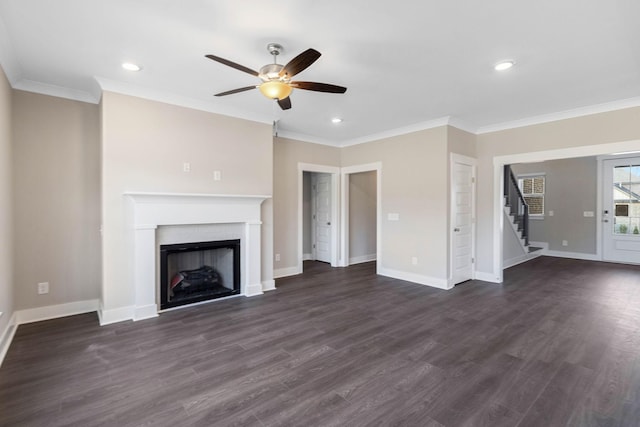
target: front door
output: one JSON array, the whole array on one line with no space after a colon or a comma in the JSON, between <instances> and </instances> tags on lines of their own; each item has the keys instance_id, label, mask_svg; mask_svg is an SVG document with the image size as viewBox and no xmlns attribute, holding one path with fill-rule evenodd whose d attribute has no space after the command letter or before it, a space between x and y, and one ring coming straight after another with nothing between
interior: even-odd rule
<instances>
[{"instance_id":1,"label":"front door","mask_svg":"<svg viewBox=\"0 0 640 427\"><path fill-rule=\"evenodd\" d=\"M314 250L316 260L330 263L332 246L331 237L332 218L331 217L332 210L331 201L331 175L327 173L314 173L312 176L312 183L314 202L313 224L315 233Z\"/></svg>"},{"instance_id":2,"label":"front door","mask_svg":"<svg viewBox=\"0 0 640 427\"><path fill-rule=\"evenodd\" d=\"M474 270L473 266L474 222L474 196L475 166L457 161L452 161L452 189L451 193L452 201L452 225L453 229L452 238L452 282L455 284L472 279Z\"/></svg>"},{"instance_id":3,"label":"front door","mask_svg":"<svg viewBox=\"0 0 640 427\"><path fill-rule=\"evenodd\" d=\"M609 261L640 264L640 157L631 158L603 160L603 213L602 217L603 225L602 229L603 235L603 259Z\"/></svg>"}]
</instances>

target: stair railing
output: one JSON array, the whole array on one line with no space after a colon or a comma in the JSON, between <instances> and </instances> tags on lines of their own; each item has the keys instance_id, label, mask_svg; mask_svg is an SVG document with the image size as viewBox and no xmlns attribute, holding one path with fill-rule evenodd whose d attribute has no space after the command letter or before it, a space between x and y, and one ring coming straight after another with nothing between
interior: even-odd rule
<instances>
[{"instance_id":1,"label":"stair railing","mask_svg":"<svg viewBox=\"0 0 640 427\"><path fill-rule=\"evenodd\" d=\"M504 165L504 193L506 205L509 207L510 214L513 215L524 240L526 247L529 243L529 208L524 197L521 192L516 179L511 169L510 165Z\"/></svg>"}]
</instances>

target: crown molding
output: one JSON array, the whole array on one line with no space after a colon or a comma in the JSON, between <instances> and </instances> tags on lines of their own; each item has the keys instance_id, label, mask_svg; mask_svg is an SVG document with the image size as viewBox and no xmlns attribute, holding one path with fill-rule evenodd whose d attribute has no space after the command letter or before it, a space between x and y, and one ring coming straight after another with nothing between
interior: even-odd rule
<instances>
[{"instance_id":1,"label":"crown molding","mask_svg":"<svg viewBox=\"0 0 640 427\"><path fill-rule=\"evenodd\" d=\"M450 117L446 117L417 123L410 125L389 130L365 136L343 141L338 145L341 147L347 147L375 141L416 132L449 125Z\"/></svg>"},{"instance_id":2,"label":"crown molding","mask_svg":"<svg viewBox=\"0 0 640 427\"><path fill-rule=\"evenodd\" d=\"M101 97L101 93L95 93L54 85L47 84L25 79L21 79L12 85L13 89L36 93L46 95L73 100L94 104L98 104Z\"/></svg>"},{"instance_id":3,"label":"crown molding","mask_svg":"<svg viewBox=\"0 0 640 427\"><path fill-rule=\"evenodd\" d=\"M476 134L483 134L546 123L608 112L636 107L640 107L640 97L636 97L626 99L593 105L584 107L531 117L513 121L505 122L493 125L483 126L478 128Z\"/></svg>"},{"instance_id":4,"label":"crown molding","mask_svg":"<svg viewBox=\"0 0 640 427\"><path fill-rule=\"evenodd\" d=\"M310 135L300 133L278 130L276 138L285 138L305 142L335 147L339 148L340 146L337 142L326 139L314 137Z\"/></svg>"},{"instance_id":5,"label":"crown molding","mask_svg":"<svg viewBox=\"0 0 640 427\"><path fill-rule=\"evenodd\" d=\"M117 81L100 77L94 77L102 90L164 103L183 107L247 120L267 124L271 124L273 120L261 114L255 113L250 113L236 109L218 106L206 101L178 95L174 93L154 89Z\"/></svg>"}]
</instances>

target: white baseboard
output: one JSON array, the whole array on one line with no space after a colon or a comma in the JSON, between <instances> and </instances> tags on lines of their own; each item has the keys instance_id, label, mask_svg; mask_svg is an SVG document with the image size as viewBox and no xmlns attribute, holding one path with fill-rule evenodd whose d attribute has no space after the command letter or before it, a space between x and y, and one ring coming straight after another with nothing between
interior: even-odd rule
<instances>
[{"instance_id":1,"label":"white baseboard","mask_svg":"<svg viewBox=\"0 0 640 427\"><path fill-rule=\"evenodd\" d=\"M135 307L133 306L122 307L114 309L105 309L101 306L98 313L100 324L102 326L120 322L125 321L133 320L134 317Z\"/></svg>"},{"instance_id":2,"label":"white baseboard","mask_svg":"<svg viewBox=\"0 0 640 427\"><path fill-rule=\"evenodd\" d=\"M487 282L496 283L502 283L498 277L497 277L492 273L477 271L475 273L475 279L473 280L478 280Z\"/></svg>"},{"instance_id":3,"label":"white baseboard","mask_svg":"<svg viewBox=\"0 0 640 427\"><path fill-rule=\"evenodd\" d=\"M414 273L391 269L383 267L378 267L377 274L397 279L402 280L446 290L452 289L454 286L449 284L447 279L443 279L431 277Z\"/></svg>"},{"instance_id":4,"label":"white baseboard","mask_svg":"<svg viewBox=\"0 0 640 427\"><path fill-rule=\"evenodd\" d=\"M16 317L15 313L13 313L5 329L0 336L0 366L1 366L7 353L16 331L17 330Z\"/></svg>"},{"instance_id":5,"label":"white baseboard","mask_svg":"<svg viewBox=\"0 0 640 427\"><path fill-rule=\"evenodd\" d=\"M262 283L259 283L255 284L247 284L246 287L244 295L247 297L257 296L258 295L262 295L263 293Z\"/></svg>"},{"instance_id":6,"label":"white baseboard","mask_svg":"<svg viewBox=\"0 0 640 427\"><path fill-rule=\"evenodd\" d=\"M269 291L276 290L275 281L275 280L271 279L273 280L268 280L262 281L262 288L263 292L267 292Z\"/></svg>"},{"instance_id":7,"label":"white baseboard","mask_svg":"<svg viewBox=\"0 0 640 427\"><path fill-rule=\"evenodd\" d=\"M304 253L303 256L303 261L313 260L311 259L313 259L313 255L310 253Z\"/></svg>"},{"instance_id":8,"label":"white baseboard","mask_svg":"<svg viewBox=\"0 0 640 427\"><path fill-rule=\"evenodd\" d=\"M17 310L15 313L17 326L18 325L63 317L91 312L98 311L99 305L99 299L92 300L80 301L63 304L40 307L31 309Z\"/></svg>"},{"instance_id":9,"label":"white baseboard","mask_svg":"<svg viewBox=\"0 0 640 427\"><path fill-rule=\"evenodd\" d=\"M157 304L152 304L144 306L137 306L134 308L133 319L135 321L143 320L151 318L158 317L158 309Z\"/></svg>"},{"instance_id":10,"label":"white baseboard","mask_svg":"<svg viewBox=\"0 0 640 427\"><path fill-rule=\"evenodd\" d=\"M503 262L503 270L520 264L543 255L543 250L539 250L534 252L524 254L510 259Z\"/></svg>"},{"instance_id":11,"label":"white baseboard","mask_svg":"<svg viewBox=\"0 0 640 427\"><path fill-rule=\"evenodd\" d=\"M289 267L287 268L275 269L274 272L274 279L280 278L301 274L302 272L298 270L298 267Z\"/></svg>"},{"instance_id":12,"label":"white baseboard","mask_svg":"<svg viewBox=\"0 0 640 427\"><path fill-rule=\"evenodd\" d=\"M569 252L550 250L545 250L543 254L549 256L554 257L575 259L595 261L602 261L601 257L596 254L581 253L573 252Z\"/></svg>"},{"instance_id":13,"label":"white baseboard","mask_svg":"<svg viewBox=\"0 0 640 427\"><path fill-rule=\"evenodd\" d=\"M367 254L369 255L365 255L349 258L349 264L351 265L368 262L375 261L376 261L377 257L376 254Z\"/></svg>"}]
</instances>

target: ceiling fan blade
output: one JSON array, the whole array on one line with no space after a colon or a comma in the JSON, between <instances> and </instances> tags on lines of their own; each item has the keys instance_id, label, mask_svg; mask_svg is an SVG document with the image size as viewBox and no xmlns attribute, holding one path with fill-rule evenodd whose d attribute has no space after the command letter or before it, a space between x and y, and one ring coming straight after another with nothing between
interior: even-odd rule
<instances>
[{"instance_id":1,"label":"ceiling fan blade","mask_svg":"<svg viewBox=\"0 0 640 427\"><path fill-rule=\"evenodd\" d=\"M277 101L278 105L280 106L282 110L287 110L291 108L292 106L290 97L288 97Z\"/></svg>"},{"instance_id":2,"label":"ceiling fan blade","mask_svg":"<svg viewBox=\"0 0 640 427\"><path fill-rule=\"evenodd\" d=\"M253 86L249 86L235 89L219 93L214 95L215 96L219 97L220 96L224 96L233 94L246 91L257 88L254 84Z\"/></svg>"},{"instance_id":3,"label":"ceiling fan blade","mask_svg":"<svg viewBox=\"0 0 640 427\"><path fill-rule=\"evenodd\" d=\"M226 59L222 58L212 55L204 55L208 58L215 61L236 69L247 73L257 77L259 74L258 72L249 68L233 62Z\"/></svg>"},{"instance_id":4,"label":"ceiling fan blade","mask_svg":"<svg viewBox=\"0 0 640 427\"><path fill-rule=\"evenodd\" d=\"M281 78L286 75L290 78L299 73L307 68L317 60L321 55L321 53L314 49L310 48L300 54L294 58L288 63L282 69L279 74Z\"/></svg>"},{"instance_id":5,"label":"ceiling fan blade","mask_svg":"<svg viewBox=\"0 0 640 427\"><path fill-rule=\"evenodd\" d=\"M323 83L313 82L297 81L293 81L289 83L294 88L314 91L332 93L345 93L347 89L346 87Z\"/></svg>"}]
</instances>

